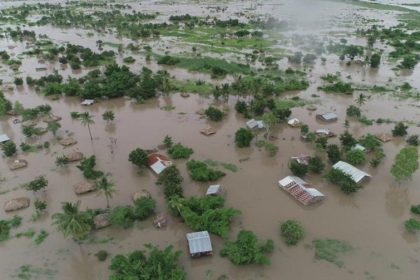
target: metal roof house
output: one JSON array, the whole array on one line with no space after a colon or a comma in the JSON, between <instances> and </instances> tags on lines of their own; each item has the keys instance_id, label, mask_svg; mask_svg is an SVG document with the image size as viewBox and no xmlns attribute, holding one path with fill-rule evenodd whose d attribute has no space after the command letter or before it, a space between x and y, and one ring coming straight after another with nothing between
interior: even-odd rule
<instances>
[{"instance_id":1,"label":"metal roof house","mask_svg":"<svg viewBox=\"0 0 420 280\"><path fill-rule=\"evenodd\" d=\"M359 150L363 152L367 151L365 150L367 149L363 146L359 144L357 144L353 146L352 149L353 150Z\"/></svg>"},{"instance_id":2,"label":"metal roof house","mask_svg":"<svg viewBox=\"0 0 420 280\"><path fill-rule=\"evenodd\" d=\"M82 103L81 101L81 105L88 106L93 105L95 101L92 99L85 99Z\"/></svg>"},{"instance_id":3,"label":"metal roof house","mask_svg":"<svg viewBox=\"0 0 420 280\"><path fill-rule=\"evenodd\" d=\"M288 123L288 125L294 128L300 127L301 125L301 123L299 119L295 118L290 118L292 119L289 119L287 123Z\"/></svg>"},{"instance_id":4,"label":"metal roof house","mask_svg":"<svg viewBox=\"0 0 420 280\"><path fill-rule=\"evenodd\" d=\"M221 193L221 189L222 190L220 185L218 184L216 185L210 185L207 190L206 195L209 196L214 195L212 196L219 195Z\"/></svg>"},{"instance_id":5,"label":"metal roof house","mask_svg":"<svg viewBox=\"0 0 420 280\"><path fill-rule=\"evenodd\" d=\"M311 157L307 155L301 155L297 156L291 157L291 160L295 160L296 162L300 164L307 165L309 164L309 161Z\"/></svg>"},{"instance_id":6,"label":"metal roof house","mask_svg":"<svg viewBox=\"0 0 420 280\"><path fill-rule=\"evenodd\" d=\"M370 178L372 176L367 173L345 162L341 161L340 161L333 165L333 168L338 169L345 173L346 174L350 175L354 182L355 181L356 183L360 183L366 179Z\"/></svg>"},{"instance_id":7,"label":"metal roof house","mask_svg":"<svg viewBox=\"0 0 420 280\"><path fill-rule=\"evenodd\" d=\"M336 121L338 120L338 116L334 113L330 112L326 113L322 113L316 114L316 118L323 121L330 122Z\"/></svg>"},{"instance_id":8,"label":"metal roof house","mask_svg":"<svg viewBox=\"0 0 420 280\"><path fill-rule=\"evenodd\" d=\"M165 156L159 154L153 153L148 156L148 166L158 175L162 172L168 167L172 165L172 162Z\"/></svg>"},{"instance_id":9,"label":"metal roof house","mask_svg":"<svg viewBox=\"0 0 420 280\"><path fill-rule=\"evenodd\" d=\"M3 143L8 141L11 139L5 134L0 134L0 143Z\"/></svg>"},{"instance_id":10,"label":"metal roof house","mask_svg":"<svg viewBox=\"0 0 420 280\"><path fill-rule=\"evenodd\" d=\"M188 233L186 234L186 238L188 242L189 250L191 257L196 257L212 255L213 250L212 247L210 236L208 232L209 231L200 231L202 232L198 232Z\"/></svg>"},{"instance_id":11,"label":"metal roof house","mask_svg":"<svg viewBox=\"0 0 420 280\"><path fill-rule=\"evenodd\" d=\"M264 122L260 120L261 121L254 120L256 119L252 119L246 122L246 126L251 129L257 129L255 128L261 129L265 128Z\"/></svg>"},{"instance_id":12,"label":"metal roof house","mask_svg":"<svg viewBox=\"0 0 420 280\"><path fill-rule=\"evenodd\" d=\"M305 206L315 203L324 199L325 195L320 192L309 184L298 177L294 176L288 176L279 181L279 186L288 193Z\"/></svg>"},{"instance_id":13,"label":"metal roof house","mask_svg":"<svg viewBox=\"0 0 420 280\"><path fill-rule=\"evenodd\" d=\"M317 129L315 132L317 135L327 137L334 137L337 135L328 129L324 128L321 129Z\"/></svg>"}]
</instances>

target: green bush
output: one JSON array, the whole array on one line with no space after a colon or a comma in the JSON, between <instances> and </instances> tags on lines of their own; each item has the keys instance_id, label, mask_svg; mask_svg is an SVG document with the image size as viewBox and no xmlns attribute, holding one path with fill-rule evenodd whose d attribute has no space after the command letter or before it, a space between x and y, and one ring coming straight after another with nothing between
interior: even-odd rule
<instances>
[{"instance_id":1,"label":"green bush","mask_svg":"<svg viewBox=\"0 0 420 280\"><path fill-rule=\"evenodd\" d=\"M212 106L211 106L206 109L205 114L209 119L216 122L222 120L224 113L220 110Z\"/></svg>"},{"instance_id":2,"label":"green bush","mask_svg":"<svg viewBox=\"0 0 420 280\"><path fill-rule=\"evenodd\" d=\"M139 148L136 149L130 152L129 157L129 161L141 168L146 167L148 164L148 157L147 153L143 150Z\"/></svg>"},{"instance_id":3,"label":"green bush","mask_svg":"<svg viewBox=\"0 0 420 280\"><path fill-rule=\"evenodd\" d=\"M420 231L420 221L419 221L415 219L411 218L404 223L405 229L409 232L414 233Z\"/></svg>"},{"instance_id":4,"label":"green bush","mask_svg":"<svg viewBox=\"0 0 420 280\"><path fill-rule=\"evenodd\" d=\"M405 141L410 145L415 146L419 146L420 142L419 140L419 136L417 135L412 135Z\"/></svg>"},{"instance_id":5,"label":"green bush","mask_svg":"<svg viewBox=\"0 0 420 280\"><path fill-rule=\"evenodd\" d=\"M81 164L76 167L80 170L81 170L85 178L93 180L95 180L103 176L103 172L95 170L94 169L94 168L96 164L96 159L95 155L92 155L92 156L88 158L81 161L80 163Z\"/></svg>"},{"instance_id":6,"label":"green bush","mask_svg":"<svg viewBox=\"0 0 420 280\"><path fill-rule=\"evenodd\" d=\"M257 236L253 232L241 230L238 234L235 242L227 241L224 247L220 253L222 257L227 257L234 265L254 264L269 265L270 261L267 254L272 252L274 248L274 244L272 240L267 240L266 242L262 243L259 242Z\"/></svg>"},{"instance_id":7,"label":"green bush","mask_svg":"<svg viewBox=\"0 0 420 280\"><path fill-rule=\"evenodd\" d=\"M134 207L133 212L135 219L142 221L150 217L154 212L156 206L156 202L153 198L145 197L141 197L141 198L135 201L134 203Z\"/></svg>"},{"instance_id":8,"label":"green bush","mask_svg":"<svg viewBox=\"0 0 420 280\"><path fill-rule=\"evenodd\" d=\"M169 154L171 158L176 159L186 159L190 157L193 153L193 149L186 147L179 143L176 144L171 146L168 150L168 154Z\"/></svg>"},{"instance_id":9,"label":"green bush","mask_svg":"<svg viewBox=\"0 0 420 280\"><path fill-rule=\"evenodd\" d=\"M341 154L338 146L334 144L327 146L327 153L329 161L333 164L334 164L339 161L340 161L341 157Z\"/></svg>"},{"instance_id":10,"label":"green bush","mask_svg":"<svg viewBox=\"0 0 420 280\"><path fill-rule=\"evenodd\" d=\"M327 175L326 174L326 179L330 181L332 183L339 186L342 191L346 194L350 194L356 192L360 187L356 184L358 183L354 182L350 175L349 175L338 169L334 168L333 167Z\"/></svg>"},{"instance_id":11,"label":"green bush","mask_svg":"<svg viewBox=\"0 0 420 280\"><path fill-rule=\"evenodd\" d=\"M8 141L1 146L3 152L6 157L10 157L14 155L17 151L15 143L12 141Z\"/></svg>"},{"instance_id":12,"label":"green bush","mask_svg":"<svg viewBox=\"0 0 420 280\"><path fill-rule=\"evenodd\" d=\"M183 189L181 184L183 180L183 179L179 171L176 166L172 165L164 170L159 176L158 180L157 180L156 184L161 185L163 184L165 197L169 200L170 198L175 196L179 197L183 197Z\"/></svg>"},{"instance_id":13,"label":"green bush","mask_svg":"<svg viewBox=\"0 0 420 280\"><path fill-rule=\"evenodd\" d=\"M361 112L359 108L353 105L351 105L347 108L346 112L347 116L352 117L357 117L357 118L361 117Z\"/></svg>"},{"instance_id":14,"label":"green bush","mask_svg":"<svg viewBox=\"0 0 420 280\"><path fill-rule=\"evenodd\" d=\"M411 209L410 209L413 214L417 214L420 215L420 204L416 205L411 206Z\"/></svg>"},{"instance_id":15,"label":"green bush","mask_svg":"<svg viewBox=\"0 0 420 280\"><path fill-rule=\"evenodd\" d=\"M308 170L311 172L318 174L322 173L325 167L325 165L320 157L316 156L310 158L308 164Z\"/></svg>"},{"instance_id":16,"label":"green bush","mask_svg":"<svg viewBox=\"0 0 420 280\"><path fill-rule=\"evenodd\" d=\"M110 213L110 216L109 216L111 224L115 225L120 226L123 228L129 228L133 226L135 219L134 210L133 212L133 207L129 206L118 206L120 207L113 208Z\"/></svg>"},{"instance_id":17,"label":"green bush","mask_svg":"<svg viewBox=\"0 0 420 280\"><path fill-rule=\"evenodd\" d=\"M48 184L48 180L44 177L46 176L39 176L30 182L24 185L25 189L35 192L40 191L38 190L44 189Z\"/></svg>"},{"instance_id":18,"label":"green bush","mask_svg":"<svg viewBox=\"0 0 420 280\"><path fill-rule=\"evenodd\" d=\"M302 177L306 175L308 171L308 166L304 164L301 164L294 160L290 162L289 167L290 170L295 176Z\"/></svg>"},{"instance_id":19,"label":"green bush","mask_svg":"<svg viewBox=\"0 0 420 280\"><path fill-rule=\"evenodd\" d=\"M392 131L392 135L395 136L403 136L407 135L407 130L408 126L405 126L402 122L398 122L400 123L397 123Z\"/></svg>"},{"instance_id":20,"label":"green bush","mask_svg":"<svg viewBox=\"0 0 420 280\"><path fill-rule=\"evenodd\" d=\"M187 162L187 168L191 177L194 181L206 182L210 181L214 181L226 175L225 174L225 173L221 171L214 169L210 168L206 163L199 161L195 160L191 160Z\"/></svg>"},{"instance_id":21,"label":"green bush","mask_svg":"<svg viewBox=\"0 0 420 280\"><path fill-rule=\"evenodd\" d=\"M303 239L305 234L304 229L297 221L293 220L288 220L282 224L280 228L282 237L287 245L296 245L299 241Z\"/></svg>"},{"instance_id":22,"label":"green bush","mask_svg":"<svg viewBox=\"0 0 420 280\"><path fill-rule=\"evenodd\" d=\"M315 251L315 258L325 260L334 264L340 267L344 265L343 261L339 259L339 255L347 253L353 250L352 246L344 242L339 240L329 239L320 239L316 240L313 240L312 243L314 247Z\"/></svg>"},{"instance_id":23,"label":"green bush","mask_svg":"<svg viewBox=\"0 0 420 280\"><path fill-rule=\"evenodd\" d=\"M359 165L363 164L366 160L365 153L362 151L357 149L353 149L348 151L347 151L345 156L347 162L353 165Z\"/></svg>"},{"instance_id":24,"label":"green bush","mask_svg":"<svg viewBox=\"0 0 420 280\"><path fill-rule=\"evenodd\" d=\"M245 147L249 147L251 142L254 137L254 134L248 129L244 128L240 128L240 129L236 131L235 136L235 142L237 147L241 148Z\"/></svg>"},{"instance_id":25,"label":"green bush","mask_svg":"<svg viewBox=\"0 0 420 280\"><path fill-rule=\"evenodd\" d=\"M102 262L106 260L108 256L109 255L107 251L103 250L98 251L95 255L96 256L98 260Z\"/></svg>"}]
</instances>

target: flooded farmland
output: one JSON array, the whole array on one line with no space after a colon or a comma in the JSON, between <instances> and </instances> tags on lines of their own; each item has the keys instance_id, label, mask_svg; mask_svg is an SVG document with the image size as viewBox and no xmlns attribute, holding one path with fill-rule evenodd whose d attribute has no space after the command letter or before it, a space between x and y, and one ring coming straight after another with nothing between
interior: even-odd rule
<instances>
[{"instance_id":1,"label":"flooded farmland","mask_svg":"<svg viewBox=\"0 0 420 280\"><path fill-rule=\"evenodd\" d=\"M418 161L410 175L400 181L392 171L401 149L417 147L405 140L420 133L420 43L420 13L401 5L374 4L353 0L279 0L275 1L100 1L93 2L75 1L2 1L0 49L1 53L0 74L2 97L1 103L0 134L6 134L18 150L0 161L0 206L13 199L23 197L31 199L29 207L11 212L0 209L0 234L7 227L7 236L0 241L0 279L299 279L417 279L420 274L420 232L406 229L409 218L420 222L420 216L410 209L420 204ZM82 239L58 227L56 214L63 212L63 202L80 203L80 211L112 212L119 207L133 207L132 194L146 189L156 203L154 212L145 219L135 218L131 226L112 225L98 230L91 226ZM372 177L348 194L326 177L332 168L330 145L337 145L342 161L350 161L349 150L341 140L346 131L359 141L368 135L389 134L392 139L366 152L357 167ZM182 159L171 159L183 178L181 198L168 196L164 184L156 185L159 176L147 167L140 168L127 159L136 148L173 157L163 143L165 136L193 150L193 154ZM169 245L181 253L176 264L186 275L163 274L140 273L131 267L119 267L115 257L145 249L144 244L152 244L162 250ZM219 184L223 187L224 208L237 209L241 212L228 219L226 237L198 218L189 222L186 200L191 197L205 197L208 185ZM291 156L307 155L321 159L326 167L319 173L308 171L300 176L326 197L321 201L305 206L279 187L278 181L294 173L291 169ZM103 192L76 195L73 186L81 182L96 183L79 169L81 162L58 163L58 157L80 151L85 157L96 156L95 169L115 185L108 210ZM260 244L272 239L274 248L262 254L271 264L259 263L257 257L235 265L235 254L225 253L241 231L253 231ZM187 232L210 231L213 255L191 259L186 238ZM202 162L226 174L215 180L196 180L187 166L192 159ZM304 237L294 246L286 245L279 226L287 220L295 220L304 230ZM264 120L267 129L253 130L250 146L238 144L237 133L250 119ZM313 132L326 127L338 137L307 140L308 132L288 125L287 119L296 118ZM41 120L46 116L29 110L41 105L50 105L47 116L61 116L58 129ZM49 181L45 188L37 191L28 190L28 183L42 175ZM159 212L167 218L167 227L156 228L152 221ZM338 121L324 122L317 118L317 113L335 113ZM320 249L317 244L326 240L342 242L334 248ZM27 167L11 171L9 166L19 159L27 161ZM35 128L47 128L47 133L23 128L28 121L37 122ZM223 118L213 120L208 107L220 109ZM58 142L69 137L78 142L66 148ZM407 132L401 136L392 132L401 123ZM215 134L206 137L199 130L214 127ZM380 54L380 66L373 67L372 54ZM23 219L18 227L9 221L16 215ZM97 253L102 250L109 255L104 261L98 260ZM104 120L104 112L114 112L115 120ZM46 208L37 212L35 201L45 202ZM80 105L84 99L95 100L92 106ZM88 125L82 120L84 111L91 117ZM209 214L210 225L220 221ZM277 119L269 128L269 114ZM236 249L236 261L245 252ZM349 107L360 113L349 116ZM246 109L238 110L239 100ZM173 207L178 200L184 204ZM38 240L42 231L45 239Z\"/></svg>"}]
</instances>

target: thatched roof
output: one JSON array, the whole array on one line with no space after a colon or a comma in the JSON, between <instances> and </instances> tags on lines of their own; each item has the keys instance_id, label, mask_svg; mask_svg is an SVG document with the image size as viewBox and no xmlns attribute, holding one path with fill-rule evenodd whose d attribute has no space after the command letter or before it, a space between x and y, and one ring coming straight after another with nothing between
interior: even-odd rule
<instances>
[{"instance_id":1,"label":"thatched roof","mask_svg":"<svg viewBox=\"0 0 420 280\"><path fill-rule=\"evenodd\" d=\"M37 121L33 120L29 120L22 123L23 128L24 127L32 127L36 125L37 125Z\"/></svg>"},{"instance_id":2,"label":"thatched roof","mask_svg":"<svg viewBox=\"0 0 420 280\"><path fill-rule=\"evenodd\" d=\"M42 120L42 121L47 123L56 122L60 121L62 118L58 116L52 115L47 115L49 116L45 116Z\"/></svg>"},{"instance_id":3,"label":"thatched roof","mask_svg":"<svg viewBox=\"0 0 420 280\"><path fill-rule=\"evenodd\" d=\"M73 145L77 143L77 140L74 139L70 137L68 138L66 138L59 141L60 144L64 146L69 146Z\"/></svg>"},{"instance_id":4,"label":"thatched roof","mask_svg":"<svg viewBox=\"0 0 420 280\"><path fill-rule=\"evenodd\" d=\"M4 210L7 212L15 211L29 207L30 203L30 199L25 197L22 197L13 199L10 200L5 202L4 206Z\"/></svg>"},{"instance_id":5,"label":"thatched roof","mask_svg":"<svg viewBox=\"0 0 420 280\"><path fill-rule=\"evenodd\" d=\"M18 159L14 161L10 164L9 163L9 168L10 170L14 170L22 168L27 166L28 164L29 163L25 160L21 159Z\"/></svg>"},{"instance_id":6,"label":"thatched roof","mask_svg":"<svg viewBox=\"0 0 420 280\"><path fill-rule=\"evenodd\" d=\"M153 225L157 228L162 228L167 226L167 220L166 216L161 213L155 216L153 220Z\"/></svg>"},{"instance_id":7,"label":"thatched roof","mask_svg":"<svg viewBox=\"0 0 420 280\"><path fill-rule=\"evenodd\" d=\"M79 161L83 159L84 157L83 153L79 152L72 152L66 155L68 162L70 162Z\"/></svg>"},{"instance_id":8,"label":"thatched roof","mask_svg":"<svg viewBox=\"0 0 420 280\"><path fill-rule=\"evenodd\" d=\"M93 184L89 182L81 182L75 185L74 186L74 192L78 195L88 193L96 190L96 186Z\"/></svg>"},{"instance_id":9,"label":"thatched roof","mask_svg":"<svg viewBox=\"0 0 420 280\"><path fill-rule=\"evenodd\" d=\"M200 130L200 134L201 133L207 136L211 135L216 133L216 130L212 127L208 126L210 127L205 128Z\"/></svg>"},{"instance_id":10,"label":"thatched roof","mask_svg":"<svg viewBox=\"0 0 420 280\"><path fill-rule=\"evenodd\" d=\"M132 194L132 200L135 201L143 197L145 197L150 198L151 196L150 192L144 189L143 188L140 192L136 192Z\"/></svg>"},{"instance_id":11,"label":"thatched roof","mask_svg":"<svg viewBox=\"0 0 420 280\"><path fill-rule=\"evenodd\" d=\"M388 142L392 140L393 138L390 134L384 133L380 133L375 135L377 139L381 140L379 141L386 143L384 142Z\"/></svg>"},{"instance_id":12,"label":"thatched roof","mask_svg":"<svg viewBox=\"0 0 420 280\"><path fill-rule=\"evenodd\" d=\"M111 224L109 220L109 216L108 213L101 213L103 214L99 214L94 217L94 225L95 229L101 229L110 226Z\"/></svg>"}]
</instances>

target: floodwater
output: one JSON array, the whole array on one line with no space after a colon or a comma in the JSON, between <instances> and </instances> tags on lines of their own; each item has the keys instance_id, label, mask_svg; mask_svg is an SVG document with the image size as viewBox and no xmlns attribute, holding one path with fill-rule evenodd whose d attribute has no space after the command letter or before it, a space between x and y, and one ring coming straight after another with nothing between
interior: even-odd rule
<instances>
[{"instance_id":1,"label":"floodwater","mask_svg":"<svg viewBox=\"0 0 420 280\"><path fill-rule=\"evenodd\" d=\"M113 256L144 248L143 244L150 243L163 247L171 244L183 252L180 262L187 272L188 279L216 279L223 274L232 279L357 279L389 279L414 280L420 273L420 250L419 235L404 233L403 222L410 217L409 205L420 204L419 171L410 182L396 184L389 171L396 153L405 145L401 139L384 144L386 159L376 170L366 165L361 168L374 177L356 195L348 196L319 176L310 175L305 178L328 197L321 203L310 207L303 207L280 189L276 181L290 174L286 163L291 156L316 153L312 145L299 141L300 131L281 124L273 132L280 150L274 158L255 147L237 150L233 142L235 130L244 126L246 120L236 114L233 108L237 98L232 97L226 104L231 110L221 123L210 123L196 114L197 110L206 108L214 101L194 94L185 99L176 94L137 104L123 98L100 102L88 108L79 106L80 100L75 98L47 99L25 86L8 88L13 78L7 69L0 76L5 81L4 90L7 98L29 107L47 103L53 107L53 113L63 117L58 136L72 135L78 142L74 147L62 148L50 133L32 141L36 143L51 142L51 148L39 152L18 155L29 162L29 166L23 170L9 171L7 164L11 159L4 158L0 163L1 176L5 178L0 184L0 205L9 199L21 196L45 198L48 204L48 216L36 222L29 221L34 210L33 205L16 213L24 218L23 225L13 232L20 232L30 228L49 231L49 237L38 247L29 238L16 238L0 243L0 263L1 279L12 279L21 265L29 264L54 271L54 279L107 279L109 260L99 263L94 255L100 249L107 250ZM240 167L237 172L226 171L227 175L218 182L227 190L226 205L240 210L242 214L233 221L231 239L242 229L252 230L263 240L270 238L275 241L275 249L271 256L272 266L235 266L218 255L223 243L220 238L212 236L215 255L211 257L191 260L188 255L185 235L190 229L168 213L161 188L155 185L156 177L149 170L141 176L128 160L129 152L138 147L145 149L156 148L166 135L170 135L174 140L194 149L192 158L200 160L210 159L225 163L232 163ZM131 193L146 188L157 201L157 211L167 213L169 218L168 228L161 230L154 229L150 219L137 224L131 229L107 228L94 233L90 240L81 245L66 239L51 226L51 215L60 211L62 201L81 201L82 209L105 207L105 198L94 193L78 197L73 192L73 185L84 179L74 163L64 168L55 167L55 157L74 150L82 151L87 157L93 154L97 156L97 168L109 174L117 187L118 193L111 201L111 206L131 204ZM342 71L342 78L350 75L353 81L368 84L386 83L391 75L396 82L415 80L418 67L412 75L396 77L388 64L374 72L357 65L348 66L340 64L337 58L330 56L325 65L317 63L309 74L311 85L305 92L286 94L310 99L312 94L318 94L318 112L334 110L339 116L339 122L328 125L315 121L315 113L302 108L295 108L292 115L310 126L311 130L326 127L338 134L344 132L345 108L354 102L352 98L325 94L317 91L320 75ZM399 100L385 95L372 95L362 109L366 117L419 121L418 103L408 100ZM340 268L330 263L315 259L311 241L319 238L332 238L349 242L356 249L342 258L344 266ZM287 247L279 236L279 224L288 219L297 219L306 228L305 240L295 247ZM74 30L62 30L51 27L42 27L33 29L59 42L70 41L94 49L97 34L90 38L76 35ZM65 76L81 76L88 70L75 73L70 69L61 70L59 64L48 64L47 72L35 72L36 59L27 59L21 67L22 75L30 75L36 78L56 70ZM207 186L190 180L185 168L185 160L174 162L183 174L185 195L204 195ZM366 126L351 120L349 130L356 138L368 133L389 132L393 127L389 124ZM12 116L0 121L2 133L8 134L17 144L28 140L21 134L21 124L14 124ZM72 111L88 111L94 115L95 123L92 127L93 141L91 142L87 129L69 117ZM19 187L39 175L46 175L49 182L46 192L35 195ZM357 13L354 7L336 3L320 3L334 9L322 16L324 24L335 19L337 13L345 15ZM280 18L289 14L297 4L308 1L281 1L282 6L263 5L255 12L260 13L274 9ZM184 79L212 81L209 76L177 69L170 69L172 75ZM145 63L139 55L133 55L137 60L131 69L138 72L144 64L154 70L161 69L158 65ZM116 122L107 126L100 116L107 110L116 112ZM210 124L217 128L217 133L209 138L200 134L199 130ZM152 10L162 6L161 11L172 11L176 6L151 3L145 9ZM249 8L249 4L235 3L228 5L232 13ZM202 14L206 6L188 4L188 12ZM2 40L1 48L16 44L16 54L21 47L18 43ZM420 134L420 128L411 126L408 134ZM129 43L109 35L106 41ZM13 217L0 209L1 219ZM175 107L170 112L160 109L169 105ZM378 12L365 13L372 17L379 17ZM325 25L320 25L322 30L329 30ZM111 139L117 139L115 146ZM45 275L37 279L47 279Z\"/></svg>"}]
</instances>

